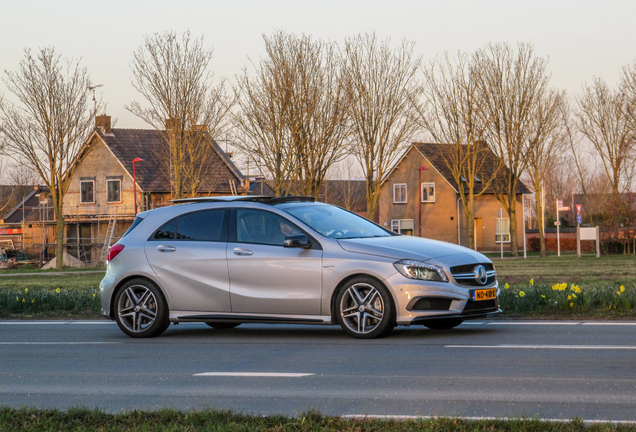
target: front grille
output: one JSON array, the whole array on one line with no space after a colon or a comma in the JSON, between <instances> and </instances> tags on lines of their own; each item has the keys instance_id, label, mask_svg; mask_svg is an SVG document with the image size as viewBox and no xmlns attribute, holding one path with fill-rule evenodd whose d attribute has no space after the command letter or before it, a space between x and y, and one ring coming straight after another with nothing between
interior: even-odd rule
<instances>
[{"instance_id":1,"label":"front grille","mask_svg":"<svg viewBox=\"0 0 636 432\"><path fill-rule=\"evenodd\" d=\"M441 298L421 298L414 304L411 310L414 311L442 310L449 310L453 299Z\"/></svg>"},{"instance_id":2,"label":"front grille","mask_svg":"<svg viewBox=\"0 0 636 432\"><path fill-rule=\"evenodd\" d=\"M498 310L498 299L493 299L492 300L476 301L468 300L462 314L471 314L476 313L489 312Z\"/></svg>"},{"instance_id":3,"label":"front grille","mask_svg":"<svg viewBox=\"0 0 636 432\"><path fill-rule=\"evenodd\" d=\"M494 284L496 281L496 273L492 263L476 263L474 264L470 264L451 267L451 273L458 284L468 286L488 286ZM488 276L485 284L481 284L475 277L475 267L482 264L485 268Z\"/></svg>"}]
</instances>

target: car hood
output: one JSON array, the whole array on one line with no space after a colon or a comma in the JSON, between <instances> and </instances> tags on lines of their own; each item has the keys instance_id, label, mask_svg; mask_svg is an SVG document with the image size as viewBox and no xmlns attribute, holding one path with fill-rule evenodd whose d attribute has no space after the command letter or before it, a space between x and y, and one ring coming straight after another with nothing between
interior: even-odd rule
<instances>
[{"instance_id":1,"label":"car hood","mask_svg":"<svg viewBox=\"0 0 636 432\"><path fill-rule=\"evenodd\" d=\"M393 236L389 237L384 237L338 240L341 247L346 251L398 259L414 259L424 261L435 259L451 255L464 255L466 259L475 262L490 262L489 259L480 253L468 248L441 241L434 240L410 236Z\"/></svg>"}]
</instances>

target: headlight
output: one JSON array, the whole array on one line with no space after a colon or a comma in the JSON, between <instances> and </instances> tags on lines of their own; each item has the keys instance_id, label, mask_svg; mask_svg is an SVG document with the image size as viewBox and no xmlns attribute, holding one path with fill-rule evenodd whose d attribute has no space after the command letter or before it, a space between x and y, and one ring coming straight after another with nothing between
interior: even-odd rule
<instances>
[{"instance_id":1,"label":"headlight","mask_svg":"<svg viewBox=\"0 0 636 432\"><path fill-rule=\"evenodd\" d=\"M395 268L404 276L411 279L425 280L447 282L449 281L442 267L420 261L412 260L401 260L394 263Z\"/></svg>"}]
</instances>

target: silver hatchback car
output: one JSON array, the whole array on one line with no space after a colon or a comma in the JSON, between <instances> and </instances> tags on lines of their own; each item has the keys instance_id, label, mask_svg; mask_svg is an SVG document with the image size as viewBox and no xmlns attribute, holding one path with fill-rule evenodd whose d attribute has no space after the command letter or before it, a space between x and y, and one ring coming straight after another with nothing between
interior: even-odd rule
<instances>
[{"instance_id":1,"label":"silver hatchback car","mask_svg":"<svg viewBox=\"0 0 636 432\"><path fill-rule=\"evenodd\" d=\"M499 313L498 299L499 291L494 265L487 257L470 249L443 242L397 234L343 209L302 197L269 197L241 196L184 199L172 206L140 213L122 239L110 248L106 275L100 285L103 315L116 320L123 332L132 337L148 337L160 335L172 323L203 322L215 328L232 328L244 323L339 324L346 333L357 338L372 338L386 335L396 326L422 324L432 329L449 329L467 320Z\"/></svg>"}]
</instances>

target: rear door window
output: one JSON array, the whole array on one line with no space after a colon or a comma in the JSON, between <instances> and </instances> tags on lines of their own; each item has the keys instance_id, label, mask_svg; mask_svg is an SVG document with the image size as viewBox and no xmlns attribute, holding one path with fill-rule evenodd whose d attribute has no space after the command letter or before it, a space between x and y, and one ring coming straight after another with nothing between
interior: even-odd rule
<instances>
[{"instance_id":1,"label":"rear door window","mask_svg":"<svg viewBox=\"0 0 636 432\"><path fill-rule=\"evenodd\" d=\"M225 226L226 214L225 209L215 209L195 212L183 215L178 218L178 223L176 233L176 240L199 241L227 241Z\"/></svg>"}]
</instances>

